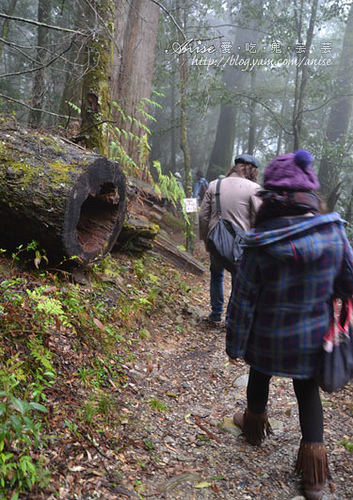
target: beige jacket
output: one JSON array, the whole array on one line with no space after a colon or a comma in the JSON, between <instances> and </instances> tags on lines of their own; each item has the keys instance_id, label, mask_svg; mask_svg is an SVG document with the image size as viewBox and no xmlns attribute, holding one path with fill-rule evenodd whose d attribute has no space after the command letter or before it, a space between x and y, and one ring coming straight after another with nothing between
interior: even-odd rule
<instances>
[{"instance_id":1,"label":"beige jacket","mask_svg":"<svg viewBox=\"0 0 353 500\"><path fill-rule=\"evenodd\" d=\"M221 183L220 198L222 217L233 222L245 231L247 231L254 226L255 218L257 212L262 202L260 198L255 195L260 188L260 185L256 183L241 177L234 173L228 177L224 178ZM199 213L199 232L200 238L206 242L210 232L218 222L218 218L215 198L217 179L210 182L209 187L204 196Z\"/></svg>"}]
</instances>

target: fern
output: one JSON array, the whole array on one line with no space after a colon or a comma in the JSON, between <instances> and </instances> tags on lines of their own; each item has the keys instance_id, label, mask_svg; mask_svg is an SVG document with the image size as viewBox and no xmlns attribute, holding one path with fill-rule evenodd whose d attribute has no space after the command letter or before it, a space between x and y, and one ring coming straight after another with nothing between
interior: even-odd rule
<instances>
[{"instance_id":1,"label":"fern","mask_svg":"<svg viewBox=\"0 0 353 500\"><path fill-rule=\"evenodd\" d=\"M42 341L38 336L29 340L28 344L30 349L30 354L33 359L40 365L44 367L47 372L54 374L55 370L51 362L52 358L51 352L45 348Z\"/></svg>"}]
</instances>

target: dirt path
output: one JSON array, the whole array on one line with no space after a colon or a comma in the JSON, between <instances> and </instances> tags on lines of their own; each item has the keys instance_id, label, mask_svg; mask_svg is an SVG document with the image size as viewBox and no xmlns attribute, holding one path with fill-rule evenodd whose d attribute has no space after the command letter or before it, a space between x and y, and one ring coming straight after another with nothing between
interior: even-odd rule
<instances>
[{"instance_id":1,"label":"dirt path","mask_svg":"<svg viewBox=\"0 0 353 500\"><path fill-rule=\"evenodd\" d=\"M260 447L251 447L230 423L234 411L245 409L245 391L248 368L242 361L237 367L228 364L225 352L225 327L209 327L203 319L208 312L208 275L201 279L190 276L186 278L193 287L189 300L174 321L156 317L151 329L151 336L141 347L138 359L130 367L130 391L125 401L125 410L130 419L126 429L122 468L125 475L124 483L131 492L132 483L139 498L177 499L247 499L280 500L301 498L300 481L293 473L300 437L297 406L290 380L276 378L272 380L269 409L274 435ZM352 456L347 447L353 440L352 412L352 387L348 387L335 396L323 395L325 414L325 434L332 480L327 486L325 499L353 499Z\"/></svg>"}]
</instances>

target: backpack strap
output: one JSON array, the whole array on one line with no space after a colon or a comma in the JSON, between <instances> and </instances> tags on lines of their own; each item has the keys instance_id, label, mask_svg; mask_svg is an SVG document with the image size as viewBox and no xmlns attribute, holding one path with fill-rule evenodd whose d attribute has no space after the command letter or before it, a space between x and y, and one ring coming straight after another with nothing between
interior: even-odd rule
<instances>
[{"instance_id":1,"label":"backpack strap","mask_svg":"<svg viewBox=\"0 0 353 500\"><path fill-rule=\"evenodd\" d=\"M215 192L216 199L215 197L216 203L216 210L219 217L220 219L221 217L221 212L220 195L220 187L222 179L218 179L217 181L216 188L216 194Z\"/></svg>"}]
</instances>

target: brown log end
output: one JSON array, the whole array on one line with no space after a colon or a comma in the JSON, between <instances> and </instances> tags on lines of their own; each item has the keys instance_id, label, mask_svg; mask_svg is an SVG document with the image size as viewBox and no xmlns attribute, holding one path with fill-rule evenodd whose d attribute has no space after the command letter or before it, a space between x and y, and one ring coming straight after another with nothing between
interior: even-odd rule
<instances>
[{"instance_id":1,"label":"brown log end","mask_svg":"<svg viewBox=\"0 0 353 500\"><path fill-rule=\"evenodd\" d=\"M85 264L92 260L109 252L115 243L121 230L124 221L126 209L126 184L125 177L117 163L102 157L94 161L79 178L73 188L68 199L65 212L62 238L66 256L73 257L81 263Z\"/></svg>"}]
</instances>

